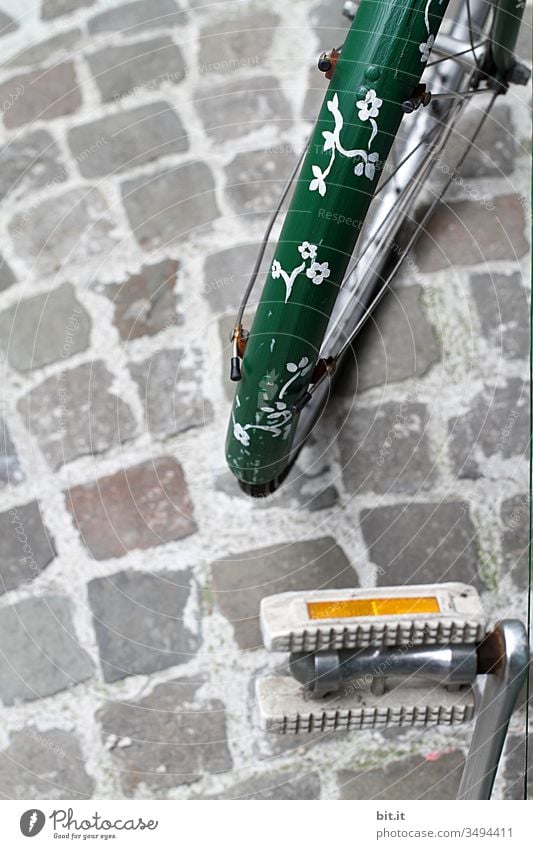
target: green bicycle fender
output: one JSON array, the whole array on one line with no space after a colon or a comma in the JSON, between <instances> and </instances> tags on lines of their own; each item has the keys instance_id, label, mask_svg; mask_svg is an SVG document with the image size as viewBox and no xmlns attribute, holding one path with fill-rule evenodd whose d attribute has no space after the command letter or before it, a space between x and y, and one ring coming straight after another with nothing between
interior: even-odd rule
<instances>
[{"instance_id":1,"label":"green bicycle fender","mask_svg":"<svg viewBox=\"0 0 533 849\"><path fill-rule=\"evenodd\" d=\"M239 480L255 485L271 482L283 472L289 462L298 414L292 407L308 388L336 297L384 164L404 114L401 104L412 95L423 71L447 5L448 0L362 0L347 36L318 118L299 175L246 346L226 440L226 458L230 469Z\"/></svg>"}]
</instances>

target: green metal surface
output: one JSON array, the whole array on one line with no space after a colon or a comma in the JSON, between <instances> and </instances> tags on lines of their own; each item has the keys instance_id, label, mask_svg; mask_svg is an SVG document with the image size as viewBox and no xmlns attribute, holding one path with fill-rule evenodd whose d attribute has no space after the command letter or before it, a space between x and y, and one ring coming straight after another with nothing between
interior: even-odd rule
<instances>
[{"instance_id":1,"label":"green metal surface","mask_svg":"<svg viewBox=\"0 0 533 849\"><path fill-rule=\"evenodd\" d=\"M400 105L411 95L421 76L448 0L362 0L347 36L303 163L248 340L230 422L226 446L227 463L236 477L248 484L264 484L280 476L288 462L298 417L290 407L307 390L334 303L379 178L379 170L385 161L404 114ZM406 116L405 120L416 120L416 116Z\"/></svg>"}]
</instances>

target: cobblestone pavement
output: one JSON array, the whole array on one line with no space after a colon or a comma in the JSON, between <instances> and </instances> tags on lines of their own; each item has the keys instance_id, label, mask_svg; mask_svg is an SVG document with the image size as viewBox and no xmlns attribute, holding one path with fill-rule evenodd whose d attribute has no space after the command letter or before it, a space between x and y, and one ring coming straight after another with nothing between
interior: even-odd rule
<instances>
[{"instance_id":1,"label":"cobblestone pavement","mask_svg":"<svg viewBox=\"0 0 533 849\"><path fill-rule=\"evenodd\" d=\"M471 729L408 730L306 738L267 738L257 726L253 681L280 662L263 651L256 617L261 596L288 589L461 578L479 587L491 617L524 615L526 609L528 269L528 90L513 89L498 107L448 196L365 335L315 442L313 472L305 456L292 480L271 500L254 504L239 494L224 466L223 445L229 405L227 332L268 214L309 128L324 86L314 64L320 48L342 43L343 18L331 2L215 2L43 0L41 9L18 23L2 12L0 98L3 116L0 306L4 429L0 474L0 796L20 798L434 798L453 798ZM519 797L522 757L521 716L516 717L496 797ZM532 21L529 7L518 53L527 60ZM475 105L460 128L462 134L475 118Z\"/></svg>"}]
</instances>

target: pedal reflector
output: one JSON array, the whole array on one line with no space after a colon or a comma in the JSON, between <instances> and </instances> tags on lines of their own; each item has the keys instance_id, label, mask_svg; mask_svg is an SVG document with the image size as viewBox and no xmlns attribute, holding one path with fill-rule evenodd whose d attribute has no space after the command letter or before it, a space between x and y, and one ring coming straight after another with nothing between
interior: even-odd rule
<instances>
[{"instance_id":1,"label":"pedal reflector","mask_svg":"<svg viewBox=\"0 0 533 849\"><path fill-rule=\"evenodd\" d=\"M440 612L440 607L436 597L407 597L393 598L378 598L343 600L335 599L325 602L307 602L307 608L310 619L335 619L372 616L411 615Z\"/></svg>"},{"instance_id":2,"label":"pedal reflector","mask_svg":"<svg viewBox=\"0 0 533 849\"><path fill-rule=\"evenodd\" d=\"M439 584L342 590L321 590L284 593L263 598L260 608L260 623L265 646L269 651L298 652L363 648L369 646L422 645L441 645L449 643L473 644L482 640L489 628L476 588L460 583Z\"/></svg>"}]
</instances>

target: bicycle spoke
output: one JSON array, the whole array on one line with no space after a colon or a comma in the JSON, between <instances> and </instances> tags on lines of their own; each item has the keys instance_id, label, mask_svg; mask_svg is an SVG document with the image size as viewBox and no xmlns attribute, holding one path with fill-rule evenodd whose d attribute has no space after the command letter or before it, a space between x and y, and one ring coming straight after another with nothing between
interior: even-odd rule
<instances>
[{"instance_id":1,"label":"bicycle spoke","mask_svg":"<svg viewBox=\"0 0 533 849\"><path fill-rule=\"evenodd\" d=\"M484 41L475 46L473 46L462 51L442 57L442 58L427 63L426 68L433 67L437 65L466 55L470 53L474 53L475 58L475 51L482 48L486 46L487 41Z\"/></svg>"}]
</instances>

